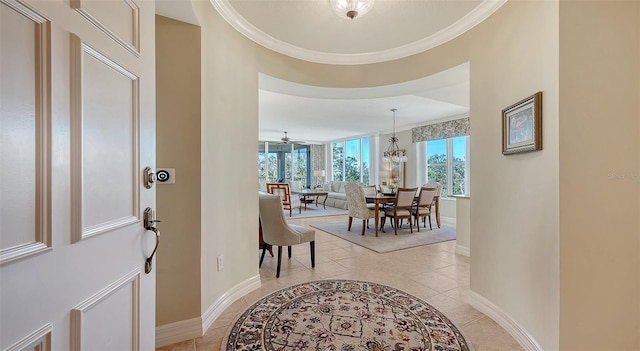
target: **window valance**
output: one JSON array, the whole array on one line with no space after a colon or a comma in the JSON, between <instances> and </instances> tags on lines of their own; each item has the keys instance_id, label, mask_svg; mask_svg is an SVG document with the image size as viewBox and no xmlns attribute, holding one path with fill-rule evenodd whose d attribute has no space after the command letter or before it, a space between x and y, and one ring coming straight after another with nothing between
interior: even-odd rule
<instances>
[{"instance_id":1,"label":"window valance","mask_svg":"<svg viewBox=\"0 0 640 351\"><path fill-rule=\"evenodd\" d=\"M470 125L468 117L464 118L443 122L412 128L412 142L414 143L423 141L443 139L459 136L464 136L469 135L469 131Z\"/></svg>"}]
</instances>

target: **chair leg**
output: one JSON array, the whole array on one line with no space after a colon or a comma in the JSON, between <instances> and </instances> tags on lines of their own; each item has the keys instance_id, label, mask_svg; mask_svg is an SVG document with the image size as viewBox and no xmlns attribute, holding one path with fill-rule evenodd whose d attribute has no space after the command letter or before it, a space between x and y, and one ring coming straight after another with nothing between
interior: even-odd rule
<instances>
[{"instance_id":1,"label":"chair leg","mask_svg":"<svg viewBox=\"0 0 640 351\"><path fill-rule=\"evenodd\" d=\"M282 246L278 246L278 252L277 265L276 278L279 278L281 268L282 250Z\"/></svg>"},{"instance_id":2,"label":"chair leg","mask_svg":"<svg viewBox=\"0 0 640 351\"><path fill-rule=\"evenodd\" d=\"M260 268L263 262L267 249L267 245L265 244L263 244L261 256L259 262L259 268Z\"/></svg>"},{"instance_id":3,"label":"chair leg","mask_svg":"<svg viewBox=\"0 0 640 351\"><path fill-rule=\"evenodd\" d=\"M415 224L417 228L418 233L420 231L419 227L420 229L419 220L419 216L416 215L415 220Z\"/></svg>"},{"instance_id":4,"label":"chair leg","mask_svg":"<svg viewBox=\"0 0 640 351\"><path fill-rule=\"evenodd\" d=\"M429 222L430 230L432 230L431 216L429 216ZM426 226L426 219L425 221L425 228Z\"/></svg>"},{"instance_id":5,"label":"chair leg","mask_svg":"<svg viewBox=\"0 0 640 351\"><path fill-rule=\"evenodd\" d=\"M292 210L290 207L289 211L290 213L290 217L292 217Z\"/></svg>"},{"instance_id":6,"label":"chair leg","mask_svg":"<svg viewBox=\"0 0 640 351\"><path fill-rule=\"evenodd\" d=\"M398 218L394 218L395 226L394 224L394 229L395 235L399 234L397 233L398 223L399 219Z\"/></svg>"},{"instance_id":7,"label":"chair leg","mask_svg":"<svg viewBox=\"0 0 640 351\"><path fill-rule=\"evenodd\" d=\"M353 218L354 217L349 217L348 220L348 231L352 230L351 229Z\"/></svg>"},{"instance_id":8,"label":"chair leg","mask_svg":"<svg viewBox=\"0 0 640 351\"><path fill-rule=\"evenodd\" d=\"M315 266L315 241L310 241L310 246L311 264L312 268L316 267Z\"/></svg>"},{"instance_id":9,"label":"chair leg","mask_svg":"<svg viewBox=\"0 0 640 351\"><path fill-rule=\"evenodd\" d=\"M410 218L408 220L410 228L410 233L413 233L413 224Z\"/></svg>"},{"instance_id":10,"label":"chair leg","mask_svg":"<svg viewBox=\"0 0 640 351\"><path fill-rule=\"evenodd\" d=\"M380 220L380 226L379 230L383 232L384 233L386 233L385 229L384 231L384 226L386 221L386 217L381 217Z\"/></svg>"},{"instance_id":11,"label":"chair leg","mask_svg":"<svg viewBox=\"0 0 640 351\"><path fill-rule=\"evenodd\" d=\"M365 226L367 221L366 220L362 220L362 230L361 235L364 236L365 234Z\"/></svg>"},{"instance_id":12,"label":"chair leg","mask_svg":"<svg viewBox=\"0 0 640 351\"><path fill-rule=\"evenodd\" d=\"M291 259L292 253L292 247L290 246L288 246L288 258Z\"/></svg>"}]
</instances>

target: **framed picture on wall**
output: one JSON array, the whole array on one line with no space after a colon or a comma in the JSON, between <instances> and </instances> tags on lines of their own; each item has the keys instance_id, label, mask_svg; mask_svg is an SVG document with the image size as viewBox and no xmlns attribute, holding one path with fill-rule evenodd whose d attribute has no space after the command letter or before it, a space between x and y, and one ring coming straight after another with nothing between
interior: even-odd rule
<instances>
[{"instance_id":1,"label":"framed picture on wall","mask_svg":"<svg viewBox=\"0 0 640 351\"><path fill-rule=\"evenodd\" d=\"M538 92L502 110L502 153L506 155L518 153L542 150L542 92Z\"/></svg>"},{"instance_id":2,"label":"framed picture on wall","mask_svg":"<svg viewBox=\"0 0 640 351\"><path fill-rule=\"evenodd\" d=\"M390 162L387 164L389 175L388 184L394 184L397 188L401 188L405 186L406 182L406 162Z\"/></svg>"}]
</instances>

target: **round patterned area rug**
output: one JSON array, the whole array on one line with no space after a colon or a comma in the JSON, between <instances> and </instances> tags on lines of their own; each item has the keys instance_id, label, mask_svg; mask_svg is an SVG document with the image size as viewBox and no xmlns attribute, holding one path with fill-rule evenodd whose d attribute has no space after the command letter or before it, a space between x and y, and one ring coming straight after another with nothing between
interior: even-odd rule
<instances>
[{"instance_id":1,"label":"round patterned area rug","mask_svg":"<svg viewBox=\"0 0 640 351\"><path fill-rule=\"evenodd\" d=\"M422 300L392 287L370 282L350 280L321 280L296 285L271 293L248 308L237 320L231 328L224 342L226 350L332 350L339 351L372 350L381 351L453 350L469 351L470 346L455 325L439 311Z\"/></svg>"}]
</instances>

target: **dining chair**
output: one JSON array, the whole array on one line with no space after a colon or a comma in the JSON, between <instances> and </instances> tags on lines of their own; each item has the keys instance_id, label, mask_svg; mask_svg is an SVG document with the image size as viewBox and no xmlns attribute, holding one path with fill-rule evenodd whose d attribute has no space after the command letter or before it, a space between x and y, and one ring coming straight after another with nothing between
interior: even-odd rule
<instances>
[{"instance_id":1,"label":"dining chair","mask_svg":"<svg viewBox=\"0 0 640 351\"><path fill-rule=\"evenodd\" d=\"M288 183L266 183L267 193L272 194L279 195L282 201L282 206L285 210L289 210L289 217L293 216L292 215L292 210L296 208L298 209L300 214L302 208L300 198L298 195L292 195L291 192L290 187Z\"/></svg>"},{"instance_id":2,"label":"dining chair","mask_svg":"<svg viewBox=\"0 0 640 351\"><path fill-rule=\"evenodd\" d=\"M291 257L291 246L308 242L310 243L310 255L312 268L315 267L315 230L301 226L287 223L282 208L280 197L275 195L265 194L259 196L259 217L262 230L264 244L259 263L259 267L261 266L267 249L267 245L278 246L276 278L280 275L282 256L282 247L287 245L289 260Z\"/></svg>"},{"instance_id":3,"label":"dining chair","mask_svg":"<svg viewBox=\"0 0 640 351\"><path fill-rule=\"evenodd\" d=\"M420 228L419 219L422 218L424 227L426 228L426 219L429 218L430 229L432 229L431 218L431 211L433 200L437 190L436 188L421 187L419 193L417 203L413 206L412 210L412 214L415 219L415 222L419 233Z\"/></svg>"},{"instance_id":4,"label":"dining chair","mask_svg":"<svg viewBox=\"0 0 640 351\"><path fill-rule=\"evenodd\" d=\"M368 225L368 219L375 218L375 210L368 207L366 202L364 189L360 184L350 182L345 185L346 189L346 196L348 211L348 231L351 230L353 218L362 219L362 235L365 235L365 230Z\"/></svg>"},{"instance_id":5,"label":"dining chair","mask_svg":"<svg viewBox=\"0 0 640 351\"><path fill-rule=\"evenodd\" d=\"M413 233L412 216L412 208L414 201L417 188L398 188L396 191L396 196L392 208L385 209L385 217L390 217L394 219L392 223L396 236L397 234L397 230L401 219L407 218L409 223L411 233ZM382 221L385 221L384 217Z\"/></svg>"},{"instance_id":6,"label":"dining chair","mask_svg":"<svg viewBox=\"0 0 640 351\"><path fill-rule=\"evenodd\" d=\"M431 213L435 213L436 217L436 221L439 229L440 227L440 222L439 217L440 219L439 206L439 199L440 199L443 186L441 183L437 182L430 182L423 184L422 187L433 188L437 189L432 202L432 206L435 206L435 211L431 211Z\"/></svg>"}]
</instances>

